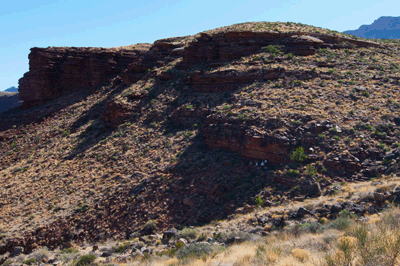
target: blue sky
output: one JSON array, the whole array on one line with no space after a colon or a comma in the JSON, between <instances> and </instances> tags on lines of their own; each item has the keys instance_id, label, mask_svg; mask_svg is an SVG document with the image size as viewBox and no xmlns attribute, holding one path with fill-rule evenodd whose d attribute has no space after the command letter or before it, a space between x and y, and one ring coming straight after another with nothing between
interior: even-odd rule
<instances>
[{"instance_id":1,"label":"blue sky","mask_svg":"<svg viewBox=\"0 0 400 266\"><path fill-rule=\"evenodd\" d=\"M400 1L396 0L366 0L362 1L354 0L321 1L309 0L282 0L278 1L258 0L239 1L235 0L226 1L208 0L196 1L158 0L154 1L120 0L61 0L57 1L53 0L16 0L3 2L0 9L0 91L12 86L18 86L18 80L29 69L28 56L30 47L66 46L85 47L112 47L144 42L152 42L162 38L196 34L201 31L242 22L257 21L264 21L299 22L340 31L356 29L363 24L370 24L381 16L400 16Z\"/></svg>"}]
</instances>

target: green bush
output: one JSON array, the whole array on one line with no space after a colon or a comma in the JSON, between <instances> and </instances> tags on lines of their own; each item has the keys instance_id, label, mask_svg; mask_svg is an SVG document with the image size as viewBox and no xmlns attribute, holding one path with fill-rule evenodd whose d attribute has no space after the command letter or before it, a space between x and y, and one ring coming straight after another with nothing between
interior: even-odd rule
<instances>
[{"instance_id":1,"label":"green bush","mask_svg":"<svg viewBox=\"0 0 400 266\"><path fill-rule=\"evenodd\" d=\"M303 147L297 147L295 151L293 151L292 155L290 157L291 160L297 162L303 162L306 157L305 153L304 155L304 151Z\"/></svg>"},{"instance_id":2,"label":"green bush","mask_svg":"<svg viewBox=\"0 0 400 266\"><path fill-rule=\"evenodd\" d=\"M269 45L265 47L263 47L263 49L264 51L270 53L274 58L277 55L281 55L283 54L280 49L280 46L276 45Z\"/></svg>"},{"instance_id":3,"label":"green bush","mask_svg":"<svg viewBox=\"0 0 400 266\"><path fill-rule=\"evenodd\" d=\"M124 244L114 247L113 246L113 251L117 253L122 253L126 251L126 250L130 248L130 243L124 243Z\"/></svg>"},{"instance_id":4,"label":"green bush","mask_svg":"<svg viewBox=\"0 0 400 266\"><path fill-rule=\"evenodd\" d=\"M315 169L311 164L306 166L307 170L307 174L310 178L311 177L318 173L317 169Z\"/></svg>"},{"instance_id":5,"label":"green bush","mask_svg":"<svg viewBox=\"0 0 400 266\"><path fill-rule=\"evenodd\" d=\"M33 258L29 258L31 259L24 260L22 263L27 265L31 265L36 263L36 260Z\"/></svg>"},{"instance_id":6,"label":"green bush","mask_svg":"<svg viewBox=\"0 0 400 266\"><path fill-rule=\"evenodd\" d=\"M264 203L260 196L256 198L255 197L255 202L257 207L261 207L263 204Z\"/></svg>"},{"instance_id":7,"label":"green bush","mask_svg":"<svg viewBox=\"0 0 400 266\"><path fill-rule=\"evenodd\" d=\"M68 137L71 133L72 132L68 129L66 129L62 131L63 138L64 137Z\"/></svg>"},{"instance_id":8,"label":"green bush","mask_svg":"<svg viewBox=\"0 0 400 266\"><path fill-rule=\"evenodd\" d=\"M299 176L300 174L301 173L297 170L290 169L284 173L286 174L284 175L291 176Z\"/></svg>"},{"instance_id":9,"label":"green bush","mask_svg":"<svg viewBox=\"0 0 400 266\"><path fill-rule=\"evenodd\" d=\"M94 255L84 255L81 257L80 258L75 265L76 266L82 266L89 265L93 265L93 263L96 258L96 256Z\"/></svg>"}]
</instances>

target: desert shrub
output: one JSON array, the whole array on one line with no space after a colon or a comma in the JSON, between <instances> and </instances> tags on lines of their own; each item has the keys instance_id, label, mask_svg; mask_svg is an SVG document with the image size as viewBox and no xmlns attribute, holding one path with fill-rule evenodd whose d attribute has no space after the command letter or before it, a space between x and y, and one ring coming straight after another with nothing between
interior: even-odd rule
<instances>
[{"instance_id":1,"label":"desert shrub","mask_svg":"<svg viewBox=\"0 0 400 266\"><path fill-rule=\"evenodd\" d=\"M315 167L313 166L311 164L306 166L307 171L307 175L311 177L318 173L317 169L313 168Z\"/></svg>"},{"instance_id":2,"label":"desert shrub","mask_svg":"<svg viewBox=\"0 0 400 266\"><path fill-rule=\"evenodd\" d=\"M34 259L36 260L34 261L38 261L40 262L44 260L42 259L48 259L50 256L50 252L45 248L41 248L36 250L29 256ZM77 253L77 250L76 251Z\"/></svg>"},{"instance_id":3,"label":"desert shrub","mask_svg":"<svg viewBox=\"0 0 400 266\"><path fill-rule=\"evenodd\" d=\"M377 188L376 189L375 191L379 193L389 192L391 190L390 186L386 186L388 185L385 186L381 186Z\"/></svg>"},{"instance_id":4,"label":"desert shrub","mask_svg":"<svg viewBox=\"0 0 400 266\"><path fill-rule=\"evenodd\" d=\"M156 221L152 220L149 220L145 223L144 228L144 229L150 231L155 229L157 224Z\"/></svg>"},{"instance_id":5,"label":"desert shrub","mask_svg":"<svg viewBox=\"0 0 400 266\"><path fill-rule=\"evenodd\" d=\"M360 197L360 201L363 202L367 202L374 201L374 198L373 193L369 192L365 192L361 193Z\"/></svg>"},{"instance_id":6,"label":"desert shrub","mask_svg":"<svg viewBox=\"0 0 400 266\"><path fill-rule=\"evenodd\" d=\"M326 265L329 266L350 265L346 263L345 257L343 251L337 250L333 250L335 251L331 252L325 256Z\"/></svg>"},{"instance_id":7,"label":"desert shrub","mask_svg":"<svg viewBox=\"0 0 400 266\"><path fill-rule=\"evenodd\" d=\"M220 232L214 236L214 239L219 242L224 243L230 238L234 237L238 237L242 239L243 241L247 241L251 239L252 235L252 234L243 231L240 231L236 232L226 233Z\"/></svg>"},{"instance_id":8,"label":"desert shrub","mask_svg":"<svg viewBox=\"0 0 400 266\"><path fill-rule=\"evenodd\" d=\"M349 265L357 256L361 266L362 265L395 265L400 256L400 225L398 213L392 211L384 215L379 221L374 224L355 224L345 230L345 235L338 239L338 247L346 264L340 264L343 265Z\"/></svg>"},{"instance_id":9,"label":"desert shrub","mask_svg":"<svg viewBox=\"0 0 400 266\"><path fill-rule=\"evenodd\" d=\"M27 265L31 265L36 263L36 260L33 258L29 258L31 259L24 260L22 263Z\"/></svg>"},{"instance_id":10,"label":"desert shrub","mask_svg":"<svg viewBox=\"0 0 400 266\"><path fill-rule=\"evenodd\" d=\"M280 46L276 45L269 45L267 46L262 48L263 51L268 52L272 56L274 57L278 55L282 55L283 54L280 49Z\"/></svg>"},{"instance_id":11,"label":"desert shrub","mask_svg":"<svg viewBox=\"0 0 400 266\"><path fill-rule=\"evenodd\" d=\"M89 265L93 265L93 263L96 258L96 256L94 255L84 255L82 256L81 256L75 265L76 266L82 266Z\"/></svg>"},{"instance_id":12,"label":"desert shrub","mask_svg":"<svg viewBox=\"0 0 400 266\"><path fill-rule=\"evenodd\" d=\"M66 130L62 130L62 133L63 137L68 137L71 133L70 129L64 129Z\"/></svg>"},{"instance_id":13,"label":"desert shrub","mask_svg":"<svg viewBox=\"0 0 400 266\"><path fill-rule=\"evenodd\" d=\"M334 228L340 230L344 230L348 228L353 222L349 219L351 218L345 217L340 217L339 215L339 217L331 222L328 227L330 228Z\"/></svg>"},{"instance_id":14,"label":"desert shrub","mask_svg":"<svg viewBox=\"0 0 400 266\"><path fill-rule=\"evenodd\" d=\"M198 242L201 242L206 240L207 239L207 235L205 233L201 233L197 239Z\"/></svg>"},{"instance_id":15,"label":"desert shrub","mask_svg":"<svg viewBox=\"0 0 400 266\"><path fill-rule=\"evenodd\" d=\"M291 156L290 155L291 160L295 161L296 162L303 162L306 157L305 153L304 155L304 151L303 147L297 147L295 151L294 150Z\"/></svg>"},{"instance_id":16,"label":"desert shrub","mask_svg":"<svg viewBox=\"0 0 400 266\"><path fill-rule=\"evenodd\" d=\"M301 173L297 170L290 169L286 171L285 174L285 175L290 176L299 176L300 174Z\"/></svg>"},{"instance_id":17,"label":"desert shrub","mask_svg":"<svg viewBox=\"0 0 400 266\"><path fill-rule=\"evenodd\" d=\"M355 250L357 246L358 242L357 238L350 236L343 236L338 239L338 244L339 250L343 252L346 263L344 264L348 265L353 259L355 254Z\"/></svg>"},{"instance_id":18,"label":"desert shrub","mask_svg":"<svg viewBox=\"0 0 400 266\"><path fill-rule=\"evenodd\" d=\"M88 204L84 203L86 204L81 205L80 204L76 210L76 212L81 213L82 213L86 212L89 208Z\"/></svg>"},{"instance_id":19,"label":"desert shrub","mask_svg":"<svg viewBox=\"0 0 400 266\"><path fill-rule=\"evenodd\" d=\"M304 84L303 83L301 80L295 80L290 83L295 87L298 87Z\"/></svg>"},{"instance_id":20,"label":"desert shrub","mask_svg":"<svg viewBox=\"0 0 400 266\"><path fill-rule=\"evenodd\" d=\"M264 203L260 196L258 197L256 197L255 200L256 206L259 207L263 206Z\"/></svg>"},{"instance_id":21,"label":"desert shrub","mask_svg":"<svg viewBox=\"0 0 400 266\"><path fill-rule=\"evenodd\" d=\"M211 253L213 250L212 246L207 244L190 244L178 250L176 254L178 259L189 258L199 258L203 255L207 255Z\"/></svg>"},{"instance_id":22,"label":"desert shrub","mask_svg":"<svg viewBox=\"0 0 400 266\"><path fill-rule=\"evenodd\" d=\"M126 251L126 250L130 248L130 243L126 242L128 243L125 243L121 245L114 247L113 246L113 251L117 253L122 253Z\"/></svg>"},{"instance_id":23,"label":"desert shrub","mask_svg":"<svg viewBox=\"0 0 400 266\"><path fill-rule=\"evenodd\" d=\"M63 254L71 254L78 253L78 250L76 248L72 247L68 248L62 249L60 253Z\"/></svg>"},{"instance_id":24,"label":"desert shrub","mask_svg":"<svg viewBox=\"0 0 400 266\"><path fill-rule=\"evenodd\" d=\"M323 226L320 224L316 222L311 222L313 223L309 223L297 224L289 228L287 232L288 232L296 237L298 237L304 233L312 233L314 234L323 230Z\"/></svg>"},{"instance_id":25,"label":"desert shrub","mask_svg":"<svg viewBox=\"0 0 400 266\"><path fill-rule=\"evenodd\" d=\"M367 97L369 97L369 93L367 91L363 91L362 94L362 96Z\"/></svg>"},{"instance_id":26,"label":"desert shrub","mask_svg":"<svg viewBox=\"0 0 400 266\"><path fill-rule=\"evenodd\" d=\"M298 261L303 262L304 262L309 259L310 255L310 252L306 250L300 248L296 248L291 252L294 258L295 257Z\"/></svg>"},{"instance_id":27,"label":"desert shrub","mask_svg":"<svg viewBox=\"0 0 400 266\"><path fill-rule=\"evenodd\" d=\"M304 230L314 234L322 230L323 229L322 225L316 222L312 222L310 223L305 226L304 225Z\"/></svg>"},{"instance_id":28,"label":"desert shrub","mask_svg":"<svg viewBox=\"0 0 400 266\"><path fill-rule=\"evenodd\" d=\"M189 228L185 228L178 233L178 238L191 239L196 239L196 238L198 234L198 230Z\"/></svg>"}]
</instances>

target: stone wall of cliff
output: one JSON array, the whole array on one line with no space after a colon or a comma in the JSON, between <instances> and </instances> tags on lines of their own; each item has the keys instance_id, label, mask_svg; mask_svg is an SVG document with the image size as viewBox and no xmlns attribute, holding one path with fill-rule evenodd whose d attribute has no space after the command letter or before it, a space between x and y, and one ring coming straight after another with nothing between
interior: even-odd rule
<instances>
[{"instance_id":1,"label":"stone wall of cliff","mask_svg":"<svg viewBox=\"0 0 400 266\"><path fill-rule=\"evenodd\" d=\"M43 102L57 97L70 90L81 87L95 87L111 81L112 78L119 74L133 62L142 56L143 52L136 50L123 50L117 51L112 49L94 48L59 48L32 48L29 56L30 64L30 69L19 82L20 99L24 101L23 106L27 107L39 104Z\"/></svg>"},{"instance_id":2,"label":"stone wall of cliff","mask_svg":"<svg viewBox=\"0 0 400 266\"><path fill-rule=\"evenodd\" d=\"M154 67L162 65L164 60L171 61L174 57L165 58L172 50L180 46L179 42L180 38L171 38L157 41L153 44L141 44L118 48L86 48L64 47L32 48L29 57L29 71L19 81L19 88L20 98L23 102L23 107L30 107L58 97L66 92L82 87L95 87L108 84L116 77L121 77L115 82L133 83L140 79L144 74Z\"/></svg>"}]
</instances>

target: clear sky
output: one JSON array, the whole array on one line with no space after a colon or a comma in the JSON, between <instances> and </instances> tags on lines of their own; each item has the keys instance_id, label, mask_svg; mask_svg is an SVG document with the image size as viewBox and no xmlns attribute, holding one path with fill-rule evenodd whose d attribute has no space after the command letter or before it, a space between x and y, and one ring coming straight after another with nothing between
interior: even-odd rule
<instances>
[{"instance_id":1,"label":"clear sky","mask_svg":"<svg viewBox=\"0 0 400 266\"><path fill-rule=\"evenodd\" d=\"M339 31L356 29L363 24L370 24L381 16L400 16L400 0L337 0L333 1L299 0L244 0L240 1L234 0L227 1L209 0L196 1L186 0L141 0L94 0L10 0L2 2L0 9L0 91L12 86L18 86L18 80L29 69L28 56L30 47L66 46L85 47L112 47L144 42L152 42L161 38L190 35L206 30L237 23L255 21L265 21L298 22Z\"/></svg>"}]
</instances>

